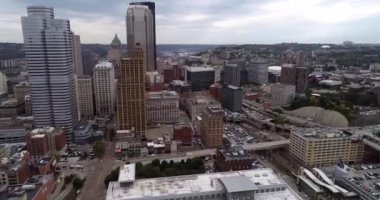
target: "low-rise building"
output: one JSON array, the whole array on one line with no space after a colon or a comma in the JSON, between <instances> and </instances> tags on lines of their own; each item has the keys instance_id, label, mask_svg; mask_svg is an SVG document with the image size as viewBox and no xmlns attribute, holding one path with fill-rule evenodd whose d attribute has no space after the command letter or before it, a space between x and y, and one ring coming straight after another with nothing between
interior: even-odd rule
<instances>
[{"instance_id":1,"label":"low-rise building","mask_svg":"<svg viewBox=\"0 0 380 200\"><path fill-rule=\"evenodd\" d=\"M231 147L228 149L218 149L215 158L215 162L216 168L220 171L230 171L245 170L252 169L252 165L254 161L254 157L240 146L235 146L237 147Z\"/></svg>"},{"instance_id":2,"label":"low-rise building","mask_svg":"<svg viewBox=\"0 0 380 200\"><path fill-rule=\"evenodd\" d=\"M73 133L75 143L80 144L86 144L92 141L94 135L94 131L92 127L92 123L88 122L81 122L74 128Z\"/></svg>"},{"instance_id":3,"label":"low-rise building","mask_svg":"<svg viewBox=\"0 0 380 200\"><path fill-rule=\"evenodd\" d=\"M25 98L25 96L30 94L30 86L28 82L24 81L23 81L18 84L14 86L13 90L14 94L14 96L17 100L19 102L24 102Z\"/></svg>"},{"instance_id":4,"label":"low-rise building","mask_svg":"<svg viewBox=\"0 0 380 200\"><path fill-rule=\"evenodd\" d=\"M107 191L106 200L142 200L165 199L186 199L231 200L239 199L254 200L281 200L285 199L292 200L298 200L302 199L280 178L276 174L272 169L263 169L216 173L190 175L169 177L146 179L135 179L135 170L134 164L121 168L118 181L110 183Z\"/></svg>"},{"instance_id":5,"label":"low-rise building","mask_svg":"<svg viewBox=\"0 0 380 200\"><path fill-rule=\"evenodd\" d=\"M163 91L159 92L149 92L147 95L147 118L148 124L163 124L176 123L179 119L179 95L174 91Z\"/></svg>"},{"instance_id":6,"label":"low-rise building","mask_svg":"<svg viewBox=\"0 0 380 200\"><path fill-rule=\"evenodd\" d=\"M0 105L0 118L3 117L14 117L21 114L25 112L25 109L24 102L20 102L16 99L12 98L8 99L6 99L1 102Z\"/></svg>"},{"instance_id":7,"label":"low-rise building","mask_svg":"<svg viewBox=\"0 0 380 200\"><path fill-rule=\"evenodd\" d=\"M359 163L363 161L364 145L359 137L351 133L333 128L296 128L291 130L290 139L290 154L304 165L308 167L314 167L334 165L340 159L347 163Z\"/></svg>"},{"instance_id":8,"label":"low-rise building","mask_svg":"<svg viewBox=\"0 0 380 200\"><path fill-rule=\"evenodd\" d=\"M26 137L27 139L26 144L27 142L27 148L30 154L32 162L37 163L42 159L47 157L64 154L67 148L67 144L64 129L57 129L53 127L46 128L38 128L31 131L27 133Z\"/></svg>"},{"instance_id":9,"label":"low-rise building","mask_svg":"<svg viewBox=\"0 0 380 200\"><path fill-rule=\"evenodd\" d=\"M29 167L30 157L28 152L26 151L21 151L23 152L16 153L11 156L12 157L7 158L3 158L0 167L0 191L3 191L9 186L19 185L24 183L31 175L31 172Z\"/></svg>"},{"instance_id":10,"label":"low-rise building","mask_svg":"<svg viewBox=\"0 0 380 200\"><path fill-rule=\"evenodd\" d=\"M39 175L37 176L33 176L28 179L24 182L19 185L15 186L11 186L6 188L6 191L0 194L0 200L11 200L9 199L16 200L44 200L48 199L52 192L55 186L55 180L53 176L54 175Z\"/></svg>"},{"instance_id":11,"label":"low-rise building","mask_svg":"<svg viewBox=\"0 0 380 200\"><path fill-rule=\"evenodd\" d=\"M182 146L192 146L193 134L191 124L177 124L173 126L173 140L180 141Z\"/></svg>"}]
</instances>

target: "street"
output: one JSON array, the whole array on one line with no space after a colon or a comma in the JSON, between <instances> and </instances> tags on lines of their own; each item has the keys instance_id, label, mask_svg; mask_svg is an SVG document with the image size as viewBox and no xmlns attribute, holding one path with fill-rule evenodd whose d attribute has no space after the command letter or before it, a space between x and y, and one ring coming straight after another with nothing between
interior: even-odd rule
<instances>
[{"instance_id":1,"label":"street","mask_svg":"<svg viewBox=\"0 0 380 200\"><path fill-rule=\"evenodd\" d=\"M80 194L77 199L84 200L104 200L105 198L106 189L104 184L104 180L107 175L116 167L121 165L124 163L121 161L116 161L114 154L114 145L112 142L106 141L106 151L105 155L102 160L98 159L89 160L85 165L84 168L86 172L86 181L82 189Z\"/></svg>"}]
</instances>

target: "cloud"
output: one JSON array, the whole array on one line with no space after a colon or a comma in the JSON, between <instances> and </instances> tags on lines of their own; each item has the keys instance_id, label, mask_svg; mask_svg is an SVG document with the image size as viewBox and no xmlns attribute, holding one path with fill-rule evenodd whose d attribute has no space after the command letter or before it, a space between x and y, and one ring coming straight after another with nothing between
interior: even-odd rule
<instances>
[{"instance_id":1,"label":"cloud","mask_svg":"<svg viewBox=\"0 0 380 200\"><path fill-rule=\"evenodd\" d=\"M217 43L222 44L296 42L340 42L344 40L351 40L361 42L380 42L378 36L380 29L376 23L380 18L380 1L375 0L247 0L161 0L156 2L157 43ZM81 36L82 43L108 43L112 40L114 33L118 34L122 42L126 42L125 29L125 13L130 1L120 0L62 0L58 1L38 0L2 0L2 6L0 10L0 25L3 29L0 33L1 42L22 42L22 37L20 17L26 15L26 6L31 5L44 5L54 7L56 18L65 18L70 19L73 31Z\"/></svg>"}]
</instances>

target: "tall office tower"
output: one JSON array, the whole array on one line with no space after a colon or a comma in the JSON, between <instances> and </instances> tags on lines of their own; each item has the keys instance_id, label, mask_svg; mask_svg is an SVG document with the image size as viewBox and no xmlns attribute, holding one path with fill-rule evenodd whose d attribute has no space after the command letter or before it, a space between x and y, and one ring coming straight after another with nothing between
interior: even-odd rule
<instances>
[{"instance_id":1,"label":"tall office tower","mask_svg":"<svg viewBox=\"0 0 380 200\"><path fill-rule=\"evenodd\" d=\"M269 64L268 60L264 59L258 59L249 63L247 69L248 67L248 78L249 82L259 84L264 84L268 83L268 70Z\"/></svg>"},{"instance_id":2,"label":"tall office tower","mask_svg":"<svg viewBox=\"0 0 380 200\"><path fill-rule=\"evenodd\" d=\"M121 42L118 37L116 33L115 36L111 43L111 47L108 51L107 56L107 60L113 64L115 69L115 75L117 79L120 77L120 64L122 56L122 53Z\"/></svg>"},{"instance_id":3,"label":"tall office tower","mask_svg":"<svg viewBox=\"0 0 380 200\"><path fill-rule=\"evenodd\" d=\"M92 77L93 75L93 69L95 65L97 62L97 58L96 54L91 51L92 50L87 49L83 49L82 51L82 55L83 71L83 75L88 75Z\"/></svg>"},{"instance_id":4,"label":"tall office tower","mask_svg":"<svg viewBox=\"0 0 380 200\"><path fill-rule=\"evenodd\" d=\"M77 122L77 112L75 86L74 72L73 43L72 41L73 37L70 28L70 21L63 19L54 19L54 9L49 7L32 6L27 8L28 16L22 18L22 26L23 30L25 54L31 90L32 106L35 127L44 127L49 126L64 127L72 131Z\"/></svg>"},{"instance_id":5,"label":"tall office tower","mask_svg":"<svg viewBox=\"0 0 380 200\"><path fill-rule=\"evenodd\" d=\"M121 60L122 56L121 42L116 33L115 36L111 43L111 47L108 51L107 56L107 60L111 62L115 65L115 64L119 65Z\"/></svg>"},{"instance_id":6,"label":"tall office tower","mask_svg":"<svg viewBox=\"0 0 380 200\"><path fill-rule=\"evenodd\" d=\"M307 84L308 70L305 68L301 67L297 67L291 64L286 64L282 66L281 71L281 83L286 84L294 85L296 88L296 93L304 93L306 89Z\"/></svg>"},{"instance_id":7,"label":"tall office tower","mask_svg":"<svg viewBox=\"0 0 380 200\"><path fill-rule=\"evenodd\" d=\"M7 76L2 72L0 72L0 93L7 93L8 91Z\"/></svg>"},{"instance_id":8,"label":"tall office tower","mask_svg":"<svg viewBox=\"0 0 380 200\"><path fill-rule=\"evenodd\" d=\"M75 73L77 77L83 75L83 64L82 60L81 45L80 36L78 35L74 35L73 43L74 51L74 71L75 69L74 73Z\"/></svg>"},{"instance_id":9,"label":"tall office tower","mask_svg":"<svg viewBox=\"0 0 380 200\"><path fill-rule=\"evenodd\" d=\"M151 11L148 6L142 5L130 5L128 9L126 18L127 24L127 34L128 52L132 52L138 46L142 48L143 52L144 60L146 67L146 71L155 71L156 67L156 59L154 53L155 46L154 41L154 21L153 15Z\"/></svg>"},{"instance_id":10,"label":"tall office tower","mask_svg":"<svg viewBox=\"0 0 380 200\"><path fill-rule=\"evenodd\" d=\"M297 51L296 62L297 67L304 67L305 63L306 56L305 52L301 51L299 51L298 53Z\"/></svg>"},{"instance_id":11,"label":"tall office tower","mask_svg":"<svg viewBox=\"0 0 380 200\"><path fill-rule=\"evenodd\" d=\"M143 52L141 48L136 48L133 52L129 52L131 57L121 59L121 75L118 81L117 86L117 110L118 130L134 130L136 134L135 137L141 139L146 130L147 125L146 108L145 87L146 73L146 69L144 66L143 56Z\"/></svg>"},{"instance_id":12,"label":"tall office tower","mask_svg":"<svg viewBox=\"0 0 380 200\"><path fill-rule=\"evenodd\" d=\"M213 148L220 147L223 143L224 123L223 116L224 118L224 113L222 109L220 107L216 106L210 106L206 108L208 109L203 110L202 116L201 127L201 137L204 144L207 148Z\"/></svg>"},{"instance_id":13,"label":"tall office tower","mask_svg":"<svg viewBox=\"0 0 380 200\"><path fill-rule=\"evenodd\" d=\"M95 105L96 107L96 114L103 117L113 115L115 107L115 75L114 66L109 62L104 61L95 65L93 78L94 80Z\"/></svg>"},{"instance_id":14,"label":"tall office tower","mask_svg":"<svg viewBox=\"0 0 380 200\"><path fill-rule=\"evenodd\" d=\"M93 92L92 85L92 78L89 76L81 76L76 78L77 96L78 109L79 115L81 119L92 119L94 116Z\"/></svg>"},{"instance_id":15,"label":"tall office tower","mask_svg":"<svg viewBox=\"0 0 380 200\"><path fill-rule=\"evenodd\" d=\"M152 14L153 18L153 30L154 38L153 36L154 54L154 60L155 58L154 66L155 64L154 70L158 70L157 66L157 62L156 61L157 55L156 50L157 52L156 41L156 29L155 12L155 3L153 2L131 2L130 5L143 5L148 6Z\"/></svg>"},{"instance_id":16,"label":"tall office tower","mask_svg":"<svg viewBox=\"0 0 380 200\"><path fill-rule=\"evenodd\" d=\"M234 64L226 63L224 66L224 72L223 83L226 85L232 85L238 87L240 86L240 80L241 76L240 70L241 72L241 68L238 64Z\"/></svg>"}]
</instances>

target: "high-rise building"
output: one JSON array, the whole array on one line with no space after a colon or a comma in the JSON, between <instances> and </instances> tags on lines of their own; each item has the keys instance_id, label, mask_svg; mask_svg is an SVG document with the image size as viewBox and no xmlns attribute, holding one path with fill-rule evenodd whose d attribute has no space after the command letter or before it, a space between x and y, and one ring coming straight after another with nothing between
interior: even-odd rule
<instances>
[{"instance_id":1,"label":"high-rise building","mask_svg":"<svg viewBox=\"0 0 380 200\"><path fill-rule=\"evenodd\" d=\"M295 85L296 89L296 93L301 93L305 92L307 84L308 70L305 68L301 67L297 67L291 64L285 64L287 65L283 65L281 69L281 83L286 84Z\"/></svg>"},{"instance_id":2,"label":"high-rise building","mask_svg":"<svg viewBox=\"0 0 380 200\"><path fill-rule=\"evenodd\" d=\"M140 139L145 132L147 127L146 106L145 87L146 73L146 69L144 66L144 62L143 51L141 48L137 48L130 52L129 53L129 57L121 59L121 74L120 78L117 83L117 124L118 130L134 130L136 134L135 137Z\"/></svg>"},{"instance_id":3,"label":"high-rise building","mask_svg":"<svg viewBox=\"0 0 380 200\"><path fill-rule=\"evenodd\" d=\"M301 51L299 51L298 53L297 51L296 61L296 65L299 67L303 67L305 66L305 62L306 56L305 52Z\"/></svg>"},{"instance_id":4,"label":"high-rise building","mask_svg":"<svg viewBox=\"0 0 380 200\"><path fill-rule=\"evenodd\" d=\"M215 83L215 75L214 68L210 67L187 67L186 72L186 79L189 84L190 84L193 91L209 90L210 86Z\"/></svg>"},{"instance_id":5,"label":"high-rise building","mask_svg":"<svg viewBox=\"0 0 380 200\"><path fill-rule=\"evenodd\" d=\"M219 147L223 144L224 122L224 114L223 110L219 107L215 106L211 106L209 107L203 111L202 115L201 128L201 137L204 145L208 148L214 148Z\"/></svg>"},{"instance_id":6,"label":"high-rise building","mask_svg":"<svg viewBox=\"0 0 380 200\"><path fill-rule=\"evenodd\" d=\"M241 70L240 65L236 64L233 64L227 63L224 65L223 74L224 74L223 79L223 83L226 85L230 85L238 87L240 86L241 72L240 74Z\"/></svg>"},{"instance_id":7,"label":"high-rise building","mask_svg":"<svg viewBox=\"0 0 380 200\"><path fill-rule=\"evenodd\" d=\"M154 69L157 70L158 70L156 61L157 55L156 50L157 52L156 41L156 29L155 12L155 3L153 2L131 2L130 5L143 5L148 6L152 14L153 18L153 32L154 36L153 40L154 50L155 66Z\"/></svg>"},{"instance_id":8,"label":"high-rise building","mask_svg":"<svg viewBox=\"0 0 380 200\"><path fill-rule=\"evenodd\" d=\"M268 83L268 70L269 64L267 60L256 60L254 61L249 63L248 66L248 78L249 82L259 84L264 84Z\"/></svg>"},{"instance_id":9,"label":"high-rise building","mask_svg":"<svg viewBox=\"0 0 380 200\"><path fill-rule=\"evenodd\" d=\"M65 19L54 19L54 9L50 7L31 6L27 8L28 16L22 18L22 26L23 30L25 54L31 90L32 106L35 127L44 127L48 126L63 127L72 130L77 122L77 111L74 72L73 36L70 27L70 21Z\"/></svg>"},{"instance_id":10,"label":"high-rise building","mask_svg":"<svg viewBox=\"0 0 380 200\"><path fill-rule=\"evenodd\" d=\"M346 163L359 163L363 161L364 145L357 135L342 130L327 128L302 128L298 129L292 129L290 136L290 154L304 165L309 167L332 166L340 160L344 161Z\"/></svg>"},{"instance_id":11,"label":"high-rise building","mask_svg":"<svg viewBox=\"0 0 380 200\"><path fill-rule=\"evenodd\" d=\"M93 78L94 82L95 105L96 107L96 115L101 116L109 116L114 114L115 106L115 101L116 97L115 92L115 73L113 64L109 62L103 61L95 65Z\"/></svg>"},{"instance_id":12,"label":"high-rise building","mask_svg":"<svg viewBox=\"0 0 380 200\"><path fill-rule=\"evenodd\" d=\"M163 124L174 123L178 121L179 119L179 100L180 98L178 94L174 91L161 91L159 92L149 92L147 95L147 120L148 124Z\"/></svg>"},{"instance_id":13,"label":"high-rise building","mask_svg":"<svg viewBox=\"0 0 380 200\"><path fill-rule=\"evenodd\" d=\"M8 91L7 76L2 72L0 72L0 93L7 93Z\"/></svg>"},{"instance_id":14,"label":"high-rise building","mask_svg":"<svg viewBox=\"0 0 380 200\"><path fill-rule=\"evenodd\" d=\"M23 103L25 100L25 96L30 94L30 86L28 82L24 81L14 86L13 90L14 92L14 96L17 100L19 102Z\"/></svg>"},{"instance_id":15,"label":"high-rise building","mask_svg":"<svg viewBox=\"0 0 380 200\"><path fill-rule=\"evenodd\" d=\"M120 65L121 59L123 55L122 54L121 42L116 33L111 43L110 48L108 51L107 56L107 60L113 64L115 69L115 74L116 78L119 78L120 72Z\"/></svg>"},{"instance_id":16,"label":"high-rise building","mask_svg":"<svg viewBox=\"0 0 380 200\"><path fill-rule=\"evenodd\" d=\"M221 101L222 107L232 112L240 112L242 111L243 91L241 88L235 86L229 85L224 85L221 90L222 90L221 95Z\"/></svg>"},{"instance_id":17,"label":"high-rise building","mask_svg":"<svg viewBox=\"0 0 380 200\"><path fill-rule=\"evenodd\" d=\"M74 35L73 39L74 61L74 72L76 75L77 76L82 76L83 74L83 66L81 50L81 45L80 36L78 35Z\"/></svg>"},{"instance_id":18,"label":"high-rise building","mask_svg":"<svg viewBox=\"0 0 380 200\"><path fill-rule=\"evenodd\" d=\"M83 49L82 51L82 55L83 71L83 75L88 75L92 77L93 75L93 70L97 61L97 57L95 53L88 49Z\"/></svg>"},{"instance_id":19,"label":"high-rise building","mask_svg":"<svg viewBox=\"0 0 380 200\"><path fill-rule=\"evenodd\" d=\"M143 57L146 67L146 71L154 71L156 68L155 47L155 43L154 36L155 36L154 29L154 19L153 14L149 7L145 5L135 5L131 4L128 9L126 18L127 24L127 36L128 52L132 52L137 46L143 49Z\"/></svg>"},{"instance_id":20,"label":"high-rise building","mask_svg":"<svg viewBox=\"0 0 380 200\"><path fill-rule=\"evenodd\" d=\"M94 117L94 110L92 82L92 78L89 76L79 76L81 77L77 77L76 81L77 93L77 100L79 116L80 118L91 119Z\"/></svg>"}]
</instances>

